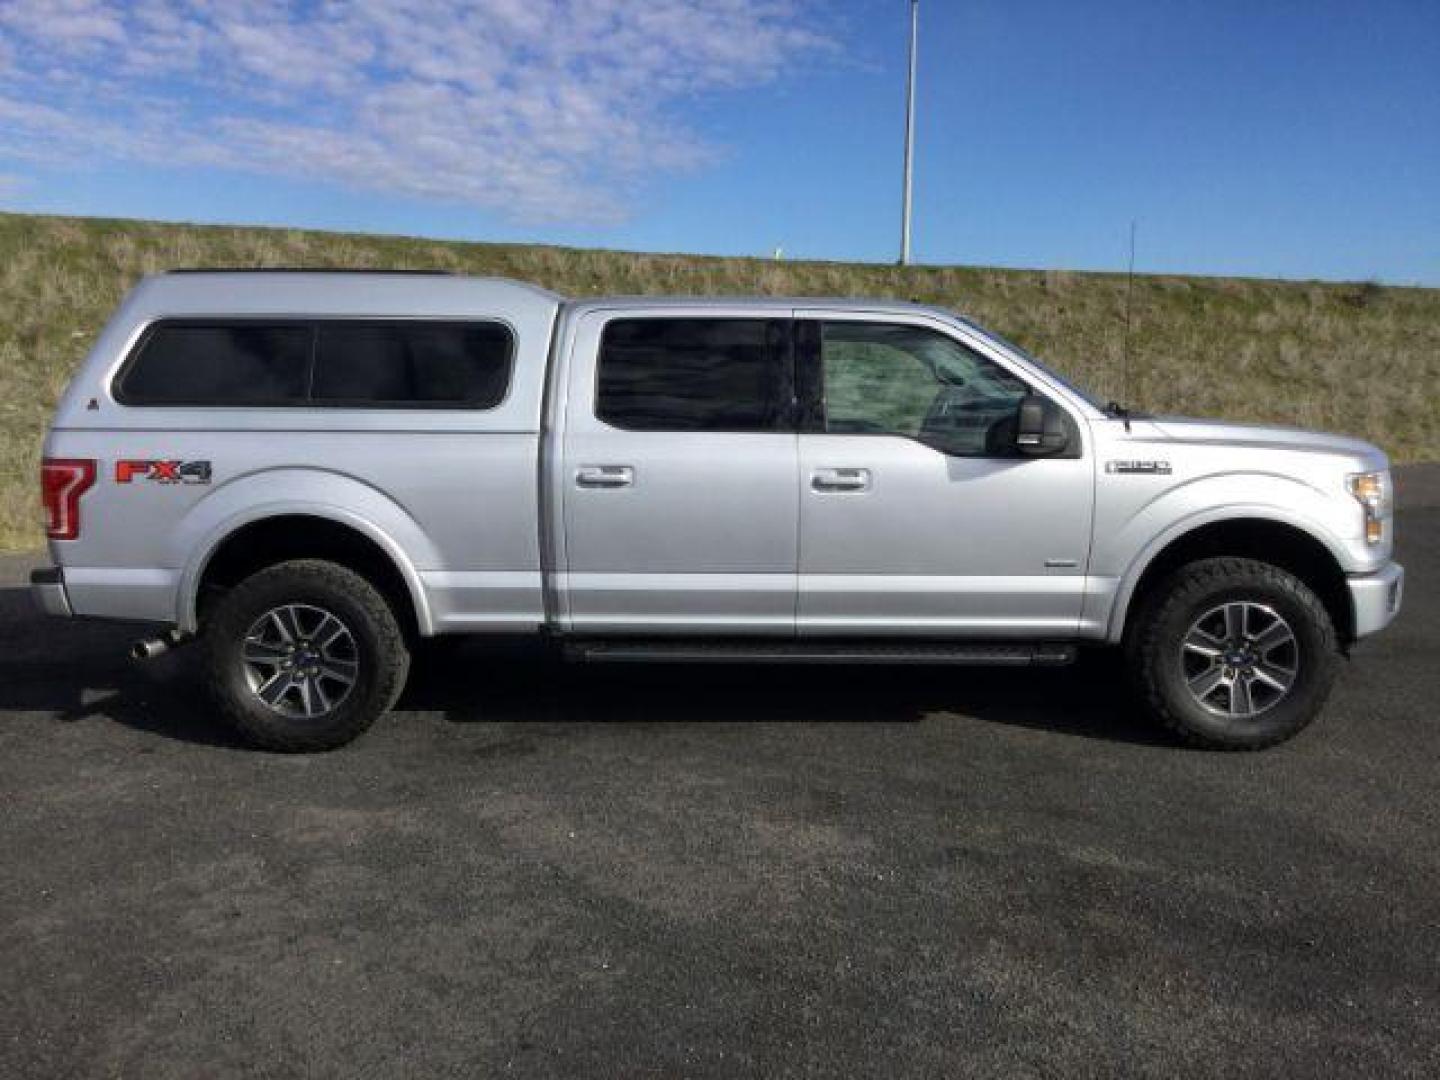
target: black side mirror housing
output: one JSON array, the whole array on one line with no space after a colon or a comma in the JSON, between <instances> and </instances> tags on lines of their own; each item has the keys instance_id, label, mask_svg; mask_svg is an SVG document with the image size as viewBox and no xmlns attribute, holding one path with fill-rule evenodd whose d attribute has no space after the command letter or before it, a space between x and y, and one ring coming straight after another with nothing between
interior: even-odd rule
<instances>
[{"instance_id":1,"label":"black side mirror housing","mask_svg":"<svg viewBox=\"0 0 1440 1080\"><path fill-rule=\"evenodd\" d=\"M1015 450L1023 456L1040 457L1064 453L1069 447L1070 437L1061 409L1047 398L1036 394L1028 394L1021 400L1016 413Z\"/></svg>"}]
</instances>

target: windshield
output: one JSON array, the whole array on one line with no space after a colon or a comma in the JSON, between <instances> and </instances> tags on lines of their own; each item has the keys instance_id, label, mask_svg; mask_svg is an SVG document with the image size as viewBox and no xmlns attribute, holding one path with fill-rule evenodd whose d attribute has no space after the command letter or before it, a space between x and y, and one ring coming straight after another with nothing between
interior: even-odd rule
<instances>
[{"instance_id":1,"label":"windshield","mask_svg":"<svg viewBox=\"0 0 1440 1080\"><path fill-rule=\"evenodd\" d=\"M980 326L959 313L951 312L952 317L969 329L999 346L1004 350L1014 353L1096 409L1101 412L1107 411L1105 403L1098 400L1094 395L1059 373L1023 348L991 330Z\"/></svg>"}]
</instances>

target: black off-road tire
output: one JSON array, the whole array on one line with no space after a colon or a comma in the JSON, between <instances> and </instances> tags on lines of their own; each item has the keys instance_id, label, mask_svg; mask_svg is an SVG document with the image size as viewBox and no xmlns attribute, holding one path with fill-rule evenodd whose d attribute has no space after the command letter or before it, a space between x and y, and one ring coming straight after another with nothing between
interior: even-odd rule
<instances>
[{"instance_id":1,"label":"black off-road tire","mask_svg":"<svg viewBox=\"0 0 1440 1080\"><path fill-rule=\"evenodd\" d=\"M1149 594L1136 615L1126 636L1127 669L1141 703L1149 714L1188 744L1208 749L1259 750L1283 742L1311 724L1324 705L1339 666L1336 632L1326 607L1308 586L1282 569L1257 560L1217 556L1180 567ZM1200 704L1187 688L1180 646L1195 620L1216 606L1236 600L1265 605L1284 618L1293 632L1299 661L1293 685L1285 696L1256 716L1241 718L1219 715Z\"/></svg>"},{"instance_id":2,"label":"black off-road tire","mask_svg":"<svg viewBox=\"0 0 1440 1080\"><path fill-rule=\"evenodd\" d=\"M309 752L333 749L353 741L394 705L404 686L410 659L407 641L388 602L366 578L340 565L322 560L293 560L254 573L224 594L208 614L200 636L205 682L223 716L249 740L262 748L283 752ZM348 693L331 710L317 717L284 716L261 701L248 681L242 655L248 631L267 612L284 605L309 605L331 613L343 623L352 637L357 672Z\"/></svg>"}]
</instances>

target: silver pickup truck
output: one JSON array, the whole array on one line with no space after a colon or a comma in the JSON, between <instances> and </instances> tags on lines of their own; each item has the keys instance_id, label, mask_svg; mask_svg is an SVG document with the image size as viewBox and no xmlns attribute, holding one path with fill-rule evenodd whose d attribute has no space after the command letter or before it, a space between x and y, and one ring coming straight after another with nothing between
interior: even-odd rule
<instances>
[{"instance_id":1,"label":"silver pickup truck","mask_svg":"<svg viewBox=\"0 0 1440 1080\"><path fill-rule=\"evenodd\" d=\"M638 298L570 300L518 282L437 275L273 272L176 272L144 279L109 322L61 401L44 450L43 488L53 566L34 573L32 591L48 613L156 623L134 648L141 658L195 639L220 709L258 744L287 751L331 748L352 740L397 701L415 640L438 635L545 635L576 659L988 665L1062 664L1084 645L1123 647L1141 706L1188 741L1251 750L1292 736L1320 711L1347 646L1387 625L1401 606L1402 569L1392 561L1392 489L1386 456L1364 441L1302 431L1133 414L1098 402L1020 349L948 310L873 300Z\"/></svg>"}]
</instances>

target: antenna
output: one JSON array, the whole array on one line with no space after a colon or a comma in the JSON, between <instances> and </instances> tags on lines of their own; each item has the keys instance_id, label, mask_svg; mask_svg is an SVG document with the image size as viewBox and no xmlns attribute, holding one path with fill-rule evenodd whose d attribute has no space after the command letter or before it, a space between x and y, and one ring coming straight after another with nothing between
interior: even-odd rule
<instances>
[{"instance_id":1,"label":"antenna","mask_svg":"<svg viewBox=\"0 0 1440 1080\"><path fill-rule=\"evenodd\" d=\"M1121 398L1122 403L1129 403L1130 346L1132 321L1132 302L1136 244L1137 222L1133 218L1130 224L1129 243L1129 254L1126 283L1125 304L1125 328L1122 352L1122 373Z\"/></svg>"}]
</instances>

